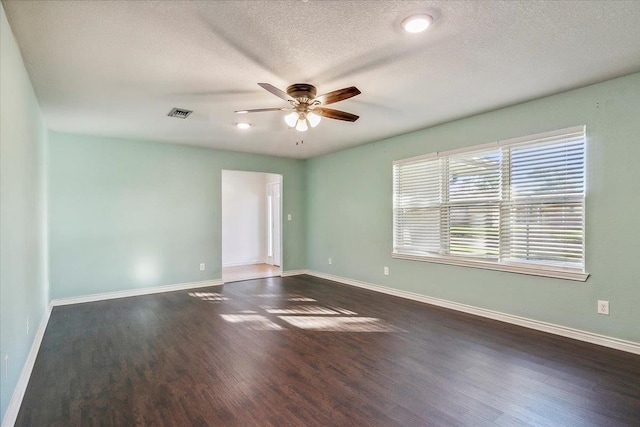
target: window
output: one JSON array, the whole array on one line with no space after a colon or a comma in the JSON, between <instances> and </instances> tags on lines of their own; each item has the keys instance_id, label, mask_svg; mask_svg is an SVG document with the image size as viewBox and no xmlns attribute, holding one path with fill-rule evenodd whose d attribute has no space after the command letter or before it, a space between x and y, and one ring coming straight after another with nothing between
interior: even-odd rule
<instances>
[{"instance_id":1,"label":"window","mask_svg":"<svg viewBox=\"0 0 640 427\"><path fill-rule=\"evenodd\" d=\"M393 167L393 257L470 266L585 281L588 276L585 272L584 238L585 186L585 127L581 126L543 134L396 161Z\"/></svg>"}]
</instances>

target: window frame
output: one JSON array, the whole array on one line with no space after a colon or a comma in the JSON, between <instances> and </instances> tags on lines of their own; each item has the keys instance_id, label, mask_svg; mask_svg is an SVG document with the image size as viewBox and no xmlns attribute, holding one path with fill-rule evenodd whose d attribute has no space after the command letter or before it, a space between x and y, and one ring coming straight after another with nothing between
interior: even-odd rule
<instances>
[{"instance_id":1,"label":"window frame","mask_svg":"<svg viewBox=\"0 0 640 427\"><path fill-rule=\"evenodd\" d=\"M582 125L537 134L482 144L451 150L426 154L394 161L393 166L405 164L422 160L434 160L458 154L494 149L502 149L508 147L532 145L560 138L567 135L583 133L584 142L584 190L582 200L582 268L556 266L549 264L530 263L525 261L515 261L498 258L490 260L466 255L432 254L415 254L396 252L396 180L395 173L392 173L392 237L393 241L392 258L436 263L501 271L579 281L586 281L590 274L586 272L586 219L587 185L586 167L587 163L587 143L586 126ZM513 201L509 199L498 202L501 212L503 204L507 205ZM501 219L499 219L499 231L502 231ZM500 237L499 242L500 251L503 242ZM441 245L444 238L441 234L440 239ZM441 200L440 204L441 210L444 204Z\"/></svg>"}]
</instances>

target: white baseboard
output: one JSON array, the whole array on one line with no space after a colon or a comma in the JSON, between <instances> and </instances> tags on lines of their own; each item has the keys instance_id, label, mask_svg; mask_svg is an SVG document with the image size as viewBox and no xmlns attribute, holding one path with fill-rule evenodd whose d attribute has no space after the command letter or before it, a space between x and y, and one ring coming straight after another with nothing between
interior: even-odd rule
<instances>
[{"instance_id":1,"label":"white baseboard","mask_svg":"<svg viewBox=\"0 0 640 427\"><path fill-rule=\"evenodd\" d=\"M152 287L132 289L127 290L103 293L68 298L54 299L50 302L52 306L58 306L91 302L113 299L122 298L151 294L167 292L197 288L214 286L218 286L223 284L222 278L213 280L202 281Z\"/></svg>"},{"instance_id":2,"label":"white baseboard","mask_svg":"<svg viewBox=\"0 0 640 427\"><path fill-rule=\"evenodd\" d=\"M491 310L409 292L373 284L361 281L332 275L314 271L296 274L307 274L317 277L390 295L434 305L483 317L529 328L602 346L640 355L640 343L615 338L545 322Z\"/></svg>"},{"instance_id":3,"label":"white baseboard","mask_svg":"<svg viewBox=\"0 0 640 427\"><path fill-rule=\"evenodd\" d=\"M46 329L50 316L52 308L50 303L46 308L36 333L31 347L17 383L3 420L2 421L2 427L11 427L15 424L23 398L25 394L28 384Z\"/></svg>"},{"instance_id":4,"label":"white baseboard","mask_svg":"<svg viewBox=\"0 0 640 427\"><path fill-rule=\"evenodd\" d=\"M310 270L291 270L287 271L282 271L281 276L281 277L296 276L294 275L310 274L309 271Z\"/></svg>"}]
</instances>

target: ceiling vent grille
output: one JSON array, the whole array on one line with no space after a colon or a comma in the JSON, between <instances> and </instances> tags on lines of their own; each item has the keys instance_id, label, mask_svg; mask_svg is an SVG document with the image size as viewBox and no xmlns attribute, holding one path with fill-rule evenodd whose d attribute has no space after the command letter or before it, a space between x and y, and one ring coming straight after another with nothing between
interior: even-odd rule
<instances>
[{"instance_id":1,"label":"ceiling vent grille","mask_svg":"<svg viewBox=\"0 0 640 427\"><path fill-rule=\"evenodd\" d=\"M184 119L185 119L193 112L190 110L183 109L177 108L173 108L168 114L169 117L174 117Z\"/></svg>"}]
</instances>

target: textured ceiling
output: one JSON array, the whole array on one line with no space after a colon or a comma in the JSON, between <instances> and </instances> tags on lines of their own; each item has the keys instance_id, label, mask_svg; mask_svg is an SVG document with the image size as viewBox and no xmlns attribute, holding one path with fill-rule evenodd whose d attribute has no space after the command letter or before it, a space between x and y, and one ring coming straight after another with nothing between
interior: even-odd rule
<instances>
[{"instance_id":1,"label":"textured ceiling","mask_svg":"<svg viewBox=\"0 0 640 427\"><path fill-rule=\"evenodd\" d=\"M640 71L640 1L223 1L200 2L144 1L4 1L5 10L17 39L48 126L57 131L147 139L241 151L305 158L349 147L631 73ZM296 132L285 127L281 112L236 116L233 111L239 109L287 106L285 102L258 87L256 82L268 82L283 89L289 84L302 81L317 85L319 94L355 84L363 94L332 106L362 116L355 124L325 119L306 135L304 146L295 146ZM399 23L408 13L426 11L438 18L426 33L411 35L401 32ZM172 106L195 110L187 120L166 117ZM250 131L240 131L233 126L238 119L249 119L254 125Z\"/></svg>"}]
</instances>

